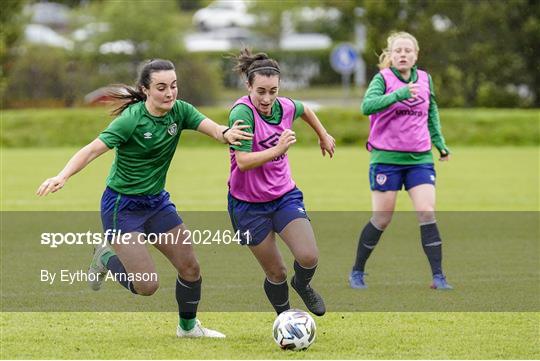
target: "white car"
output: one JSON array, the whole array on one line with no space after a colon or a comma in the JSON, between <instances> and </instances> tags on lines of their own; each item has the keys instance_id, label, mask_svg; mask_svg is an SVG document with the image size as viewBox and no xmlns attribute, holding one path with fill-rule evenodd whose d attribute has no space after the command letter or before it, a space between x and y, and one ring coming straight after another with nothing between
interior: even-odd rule
<instances>
[{"instance_id":1,"label":"white car","mask_svg":"<svg viewBox=\"0 0 540 361\"><path fill-rule=\"evenodd\" d=\"M62 48L69 50L73 50L73 42L58 33L52 29L46 26L38 24L28 24L26 27L24 32L25 40L29 43Z\"/></svg>"},{"instance_id":2,"label":"white car","mask_svg":"<svg viewBox=\"0 0 540 361\"><path fill-rule=\"evenodd\" d=\"M82 42L87 41L97 34L109 32L110 28L109 24L105 23L88 23L82 27L75 30L72 34L72 38L78 42Z\"/></svg>"},{"instance_id":3,"label":"white car","mask_svg":"<svg viewBox=\"0 0 540 361\"><path fill-rule=\"evenodd\" d=\"M230 27L249 27L254 25L256 21L255 16L248 13L248 2L241 0L216 0L207 7L201 9L195 12L193 16L193 24L198 28L202 30L209 30Z\"/></svg>"},{"instance_id":4,"label":"white car","mask_svg":"<svg viewBox=\"0 0 540 361\"><path fill-rule=\"evenodd\" d=\"M292 33L284 35L280 38L279 47L283 50L306 50L327 49L332 46L332 39L325 34L315 33Z\"/></svg>"},{"instance_id":5,"label":"white car","mask_svg":"<svg viewBox=\"0 0 540 361\"><path fill-rule=\"evenodd\" d=\"M235 27L230 27L212 31L202 32L187 34L184 38L185 49L191 52L202 51L225 51L239 48L242 46L253 46L258 42L258 38L252 33L248 29Z\"/></svg>"},{"instance_id":6,"label":"white car","mask_svg":"<svg viewBox=\"0 0 540 361\"><path fill-rule=\"evenodd\" d=\"M190 52L221 51L226 51L231 50L233 46L230 40L221 38L222 39L207 36L205 33L196 33L184 36L184 43L186 50Z\"/></svg>"},{"instance_id":7,"label":"white car","mask_svg":"<svg viewBox=\"0 0 540 361\"><path fill-rule=\"evenodd\" d=\"M131 40L116 40L118 41L109 42L99 45L99 52L102 54L125 54L132 55L135 53L136 47Z\"/></svg>"}]
</instances>

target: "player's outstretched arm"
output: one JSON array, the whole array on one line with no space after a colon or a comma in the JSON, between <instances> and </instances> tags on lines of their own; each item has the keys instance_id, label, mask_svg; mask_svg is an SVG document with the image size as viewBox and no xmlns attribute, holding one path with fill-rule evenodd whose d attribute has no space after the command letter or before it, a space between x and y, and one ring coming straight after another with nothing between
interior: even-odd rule
<instances>
[{"instance_id":1,"label":"player's outstretched arm","mask_svg":"<svg viewBox=\"0 0 540 361\"><path fill-rule=\"evenodd\" d=\"M69 178L81 170L92 161L110 149L97 137L96 139L78 151L68 162L62 171L57 176L47 179L41 184L36 193L39 196L44 196L50 193L54 193L62 188Z\"/></svg>"},{"instance_id":2,"label":"player's outstretched arm","mask_svg":"<svg viewBox=\"0 0 540 361\"><path fill-rule=\"evenodd\" d=\"M240 140L247 140L252 139L253 135L249 133L244 131L244 129L249 128L249 125L241 125L242 120L238 120L229 128L225 126L216 123L210 119L208 117L202 121L197 129L200 132L214 138L218 141L225 144L236 145L241 145Z\"/></svg>"},{"instance_id":3,"label":"player's outstretched arm","mask_svg":"<svg viewBox=\"0 0 540 361\"><path fill-rule=\"evenodd\" d=\"M335 150L335 140L326 130L314 112L308 107L304 105L304 112L301 117L307 123L311 126L317 134L319 138L319 144L323 157L327 151L331 158L333 157Z\"/></svg>"}]
</instances>

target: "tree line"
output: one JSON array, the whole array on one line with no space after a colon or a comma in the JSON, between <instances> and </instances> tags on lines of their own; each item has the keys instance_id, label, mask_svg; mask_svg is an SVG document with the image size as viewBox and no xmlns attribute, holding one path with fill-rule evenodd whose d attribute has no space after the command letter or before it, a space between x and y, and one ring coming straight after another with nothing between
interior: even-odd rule
<instances>
[{"instance_id":1,"label":"tree line","mask_svg":"<svg viewBox=\"0 0 540 361\"><path fill-rule=\"evenodd\" d=\"M386 44L386 38L393 31L407 31L416 36L420 44L419 67L429 71L435 83L439 105L449 107L540 107L540 1L536 0L340 0L272 1L259 0L252 3L250 10L262 20L252 31L274 37L279 36L281 20L284 12L296 6L337 8L341 14L339 21L332 23L300 20L296 25L297 31L323 32L331 36L334 42L355 41L354 27L362 23L367 29L366 44L361 55L367 65L367 79L371 78L378 70L376 66L378 55ZM219 52L195 55L184 50L181 37L191 29L190 16L195 9L210 2L181 0L160 1L158 7L154 1L131 1L128 6L119 1L60 1L70 6L78 18L90 17L96 22L109 23L109 30L95 35L85 43L76 43L74 49L68 50L25 45L22 41L24 27L28 20L21 12L26 1L8 0L3 3L1 15L0 50L0 92L2 107L36 105L71 105L79 103L84 95L100 86L117 82L130 83L135 77L137 65L143 59L160 57L173 59L178 65L180 75L196 81L184 82L181 96L197 104L211 104L225 82L225 54ZM130 54L103 54L98 51L100 43L130 38L135 50ZM323 71L316 84L339 84L340 76L327 73L328 54L318 52L315 60L321 64Z\"/></svg>"}]
</instances>

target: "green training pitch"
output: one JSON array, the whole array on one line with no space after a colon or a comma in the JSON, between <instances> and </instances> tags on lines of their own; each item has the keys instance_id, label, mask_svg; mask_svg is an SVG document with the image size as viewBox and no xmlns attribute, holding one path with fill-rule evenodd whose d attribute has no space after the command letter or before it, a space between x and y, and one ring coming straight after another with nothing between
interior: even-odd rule
<instances>
[{"instance_id":1,"label":"green training pitch","mask_svg":"<svg viewBox=\"0 0 540 361\"><path fill-rule=\"evenodd\" d=\"M271 327L274 316L265 300L261 284L262 272L247 251L228 246L222 256L201 246L197 249L205 279L200 318L206 326L220 330L229 336L224 340L181 340L174 337L176 318L170 284L174 274L160 255L153 253L162 279L162 288L154 297L136 299L141 305L165 298L164 312L1 312L2 342L1 358L210 359L535 359L540 357L538 300L530 299L539 295L539 273L538 252L539 173L539 150L535 147L478 148L464 147L454 149L454 159L448 163L437 163L438 181L438 208L441 212L442 228L449 279L457 288L448 294L428 290L429 276L418 240L399 242L399 222L386 235L370 262L370 287L364 294L347 289L346 278L356 244L355 237L340 250L326 243L325 229L317 232L321 254L320 271L314 283L335 307L325 316L317 319L318 333L315 344L306 352L283 352L272 342ZM60 193L41 199L33 195L41 181L57 172L76 149L2 149L2 211L96 211L113 154L105 155L73 178ZM308 212L318 212L357 211L362 218L350 230L356 237L368 214L370 203L367 175L368 154L360 148L338 148L335 159L322 158L317 148L293 148L290 152L293 176L303 192ZM179 211L224 211L226 207L226 185L228 170L228 154L223 148L180 148L169 172L167 188ZM36 283L37 275L9 275L17 263L18 246L5 241L2 235L2 309L24 304L27 309L40 309L31 289L17 290L14 284ZM478 245L464 251L449 241L461 238L463 231L446 215L455 213L504 221L506 213L533 230L532 236L508 227L493 225L492 234L480 234L470 239ZM96 303L119 302L119 310L133 298L117 285L108 284L101 293L92 293L81 285L67 292L51 292L48 302L60 304L95 299ZM212 312L211 302L225 292L242 301L242 292L255 298L251 309L265 312ZM56 255L68 258L70 263L85 269L90 246L58 248ZM38 267L52 250L23 245L25 262ZM398 199L398 210L412 210L405 193ZM248 266L249 277L234 278L242 272L234 263ZM231 278L246 287L219 287ZM494 298L493 305L478 303L465 304L468 299L485 300ZM397 306L397 301L418 303L418 309ZM296 296L291 294L293 306L304 308ZM483 272L468 278L479 265ZM505 242L514 245L510 251L500 245ZM501 272L495 275L487 272L490 267ZM425 312L434 309L460 312ZM292 268L291 258L286 256L287 265ZM409 224L414 231L414 217ZM218 261L227 258L226 266ZM495 298L505 296L504 302ZM514 312L486 312L490 310Z\"/></svg>"}]
</instances>

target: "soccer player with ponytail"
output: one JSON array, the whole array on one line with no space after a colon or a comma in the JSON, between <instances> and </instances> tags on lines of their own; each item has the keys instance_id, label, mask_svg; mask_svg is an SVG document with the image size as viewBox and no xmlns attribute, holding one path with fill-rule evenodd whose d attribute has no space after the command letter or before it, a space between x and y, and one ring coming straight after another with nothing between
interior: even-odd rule
<instances>
[{"instance_id":1,"label":"soccer player with ponytail","mask_svg":"<svg viewBox=\"0 0 540 361\"><path fill-rule=\"evenodd\" d=\"M428 73L417 68L416 63L419 51L418 43L415 37L405 32L399 32L390 35L387 40L387 47L380 56L379 73L375 75L366 92L362 105L362 112L370 117L370 133L366 148L371 152L369 178L372 195L372 217L360 234L355 263L349 277L350 286L355 289L362 289L367 287L364 279L366 262L392 218L396 203L397 194L404 186L409 195L416 211L420 227L421 243L430 264L433 280L432 289L451 289L442 270L442 243L435 217L435 171L433 161L432 146L436 147L440 154L440 161L450 161L450 154L441 131L439 116L432 79Z\"/></svg>"},{"instance_id":2,"label":"soccer player with ponytail","mask_svg":"<svg viewBox=\"0 0 540 361\"><path fill-rule=\"evenodd\" d=\"M186 239L186 227L164 188L168 169L176 150L182 129L196 130L226 144L239 145L241 140L251 139L251 134L243 131L247 126L236 123L229 128L217 124L200 113L194 106L177 98L178 93L176 72L173 63L167 60L155 59L144 63L139 73L136 88L123 85L112 87L108 95L122 104L112 113L117 116L97 138L77 152L58 175L44 181L36 192L40 197L60 190L71 176L80 171L95 159L109 150L115 148L116 154L101 201L101 216L105 234L121 232L123 236L129 235L129 242L119 242L109 238L112 248L105 244L96 246L89 273L95 277L89 277L93 290L100 290L105 275L113 274L115 280L132 293L150 297L159 287L157 277L130 277L130 275L156 275L155 266L146 245L135 240L144 240L146 234L168 235L177 242L155 242L155 246L171 263L177 271L175 294L179 309L178 337L226 337L219 332L202 327L195 315L201 295L201 278L199 265L192 246Z\"/></svg>"},{"instance_id":3,"label":"soccer player with ponytail","mask_svg":"<svg viewBox=\"0 0 540 361\"><path fill-rule=\"evenodd\" d=\"M296 141L295 134L291 129L296 118L300 117L317 133L323 157L327 152L332 158L336 142L327 132L313 111L301 102L278 96L281 72L278 63L263 53L254 54L244 48L236 58L236 71L245 76L248 95L238 99L232 107L229 118L229 125L242 120L253 135L253 139L241 141L241 145L232 145L230 150L231 162L229 186L228 209L234 229L242 234L242 243L247 245L265 272L264 289L271 304L278 314L290 308L287 281L287 270L276 243L276 232L281 237L294 256L294 275L291 280L291 285L298 293L310 311L319 316L323 315L326 310L323 298L309 285L318 264L318 251L314 234L303 203L303 194L296 186L292 178L287 153L289 149Z\"/></svg>"}]
</instances>

